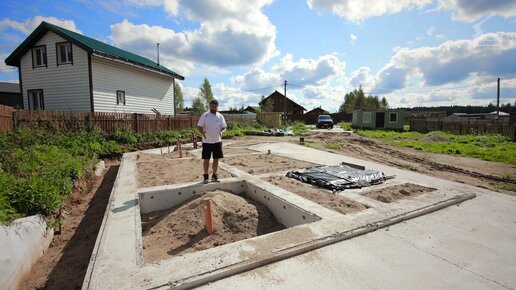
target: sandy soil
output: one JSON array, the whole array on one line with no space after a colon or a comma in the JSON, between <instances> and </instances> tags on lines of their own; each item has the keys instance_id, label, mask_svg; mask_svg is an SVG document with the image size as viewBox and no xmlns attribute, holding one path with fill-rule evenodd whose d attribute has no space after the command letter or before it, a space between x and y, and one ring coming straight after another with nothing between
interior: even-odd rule
<instances>
[{"instance_id":1,"label":"sandy soil","mask_svg":"<svg viewBox=\"0 0 516 290\"><path fill-rule=\"evenodd\" d=\"M362 204L341 196L336 195L328 191L322 190L310 185L305 184L297 180L282 176L267 177L266 180L278 186L319 204L324 207L338 212L344 214L349 214L367 209L367 207Z\"/></svg>"},{"instance_id":2,"label":"sandy soil","mask_svg":"<svg viewBox=\"0 0 516 290\"><path fill-rule=\"evenodd\" d=\"M60 234L54 236L49 248L33 267L30 274L21 285L19 289L80 289L82 285L108 201L118 170L117 162L106 162L108 167L104 176L91 179L85 192L76 191L65 203L63 211L64 218Z\"/></svg>"},{"instance_id":3,"label":"sandy soil","mask_svg":"<svg viewBox=\"0 0 516 290\"><path fill-rule=\"evenodd\" d=\"M144 257L146 262L169 258L175 255L198 251L226 244L283 229L286 228L278 222L267 207L249 198L218 190L203 193L176 207L171 209L142 215L142 222ZM209 236L205 228L204 217L200 202L202 198L210 198L213 203L212 209L215 232Z\"/></svg>"},{"instance_id":4,"label":"sandy soil","mask_svg":"<svg viewBox=\"0 0 516 290\"><path fill-rule=\"evenodd\" d=\"M443 154L429 153L407 148L396 147L384 143L380 140L376 140L362 137L355 134L348 136L342 134L327 132L316 132L305 138L311 144L323 149L325 144L332 143L342 145L340 150L325 150L344 154L348 156L369 160L405 169L416 171L440 178L467 184L479 187L493 189L494 183L503 184L515 184L516 181L508 179L505 175L510 174L516 175L516 166L502 163L488 161L472 158ZM506 191L501 191L508 194L516 195L516 192Z\"/></svg>"},{"instance_id":5,"label":"sandy soil","mask_svg":"<svg viewBox=\"0 0 516 290\"><path fill-rule=\"evenodd\" d=\"M165 153L166 152L165 150L163 155L159 154L142 153L138 154L138 162L156 161L160 161L165 159L178 159L180 154L176 151L168 153ZM183 152L183 158L193 157L194 155L185 149Z\"/></svg>"},{"instance_id":6,"label":"sandy soil","mask_svg":"<svg viewBox=\"0 0 516 290\"><path fill-rule=\"evenodd\" d=\"M188 159L177 159L173 160L169 159L163 159L150 162L137 162L138 174L138 181L139 187L149 187L162 185L183 183L195 181L201 182L203 173L202 166L202 160L198 158L192 158ZM224 170L219 168L218 173L219 178L226 178L231 177L231 174ZM211 177L211 163L210 165L210 179Z\"/></svg>"},{"instance_id":7,"label":"sandy soil","mask_svg":"<svg viewBox=\"0 0 516 290\"><path fill-rule=\"evenodd\" d=\"M397 200L409 198L413 197L418 196L425 193L434 191L437 189L422 186L410 183L406 183L402 184L390 186L379 189L366 192L364 196L386 203L390 203Z\"/></svg>"},{"instance_id":8,"label":"sandy soil","mask_svg":"<svg viewBox=\"0 0 516 290\"><path fill-rule=\"evenodd\" d=\"M225 157L232 155L244 155L246 154L259 153L256 151L244 148L225 147L223 147L223 152Z\"/></svg>"},{"instance_id":9,"label":"sandy soil","mask_svg":"<svg viewBox=\"0 0 516 290\"><path fill-rule=\"evenodd\" d=\"M315 166L315 164L310 163L280 156L272 154L256 154L252 155L230 156L224 158L223 162L236 167L251 174L257 174L270 173L289 170L294 169L298 169Z\"/></svg>"}]
</instances>

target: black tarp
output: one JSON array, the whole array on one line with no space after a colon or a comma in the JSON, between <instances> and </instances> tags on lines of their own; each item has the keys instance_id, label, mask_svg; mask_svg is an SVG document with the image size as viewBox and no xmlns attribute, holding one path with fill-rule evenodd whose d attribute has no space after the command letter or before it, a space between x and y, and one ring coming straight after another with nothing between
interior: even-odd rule
<instances>
[{"instance_id":1,"label":"black tarp","mask_svg":"<svg viewBox=\"0 0 516 290\"><path fill-rule=\"evenodd\" d=\"M301 170L289 171L287 174L288 177L294 178L304 182L334 191L338 191L351 188L359 188L382 183L387 179L386 175L382 172L374 170L369 170L367 169L363 170L355 168L341 164L343 165L319 166Z\"/></svg>"}]
</instances>

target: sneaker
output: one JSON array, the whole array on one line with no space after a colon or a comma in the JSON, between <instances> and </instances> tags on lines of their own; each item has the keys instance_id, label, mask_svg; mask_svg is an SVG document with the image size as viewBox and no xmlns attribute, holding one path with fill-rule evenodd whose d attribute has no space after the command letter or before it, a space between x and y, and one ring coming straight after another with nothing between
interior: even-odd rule
<instances>
[{"instance_id":1,"label":"sneaker","mask_svg":"<svg viewBox=\"0 0 516 290\"><path fill-rule=\"evenodd\" d=\"M217 174L213 174L212 177L212 182L219 182Z\"/></svg>"},{"instance_id":2,"label":"sneaker","mask_svg":"<svg viewBox=\"0 0 516 290\"><path fill-rule=\"evenodd\" d=\"M203 177L204 181L203 181L205 184L209 182L209 175L208 174L204 174Z\"/></svg>"}]
</instances>

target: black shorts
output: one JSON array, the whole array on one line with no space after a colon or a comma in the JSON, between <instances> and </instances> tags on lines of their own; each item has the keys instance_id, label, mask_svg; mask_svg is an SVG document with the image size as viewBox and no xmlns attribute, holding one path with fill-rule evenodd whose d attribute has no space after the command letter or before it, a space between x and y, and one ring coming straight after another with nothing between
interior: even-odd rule
<instances>
[{"instance_id":1,"label":"black shorts","mask_svg":"<svg viewBox=\"0 0 516 290\"><path fill-rule=\"evenodd\" d=\"M210 159L213 154L213 159L218 159L223 158L222 143L223 142L220 142L216 143L203 143L202 148L202 159Z\"/></svg>"}]
</instances>

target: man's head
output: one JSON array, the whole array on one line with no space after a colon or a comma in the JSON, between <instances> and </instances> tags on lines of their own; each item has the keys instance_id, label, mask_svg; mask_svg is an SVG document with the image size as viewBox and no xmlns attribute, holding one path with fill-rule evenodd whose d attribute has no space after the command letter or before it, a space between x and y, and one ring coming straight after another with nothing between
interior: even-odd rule
<instances>
[{"instance_id":1,"label":"man's head","mask_svg":"<svg viewBox=\"0 0 516 290\"><path fill-rule=\"evenodd\" d=\"M209 105L210 105L210 112L212 113L216 113L218 109L218 104L219 104L217 100L212 100Z\"/></svg>"}]
</instances>

